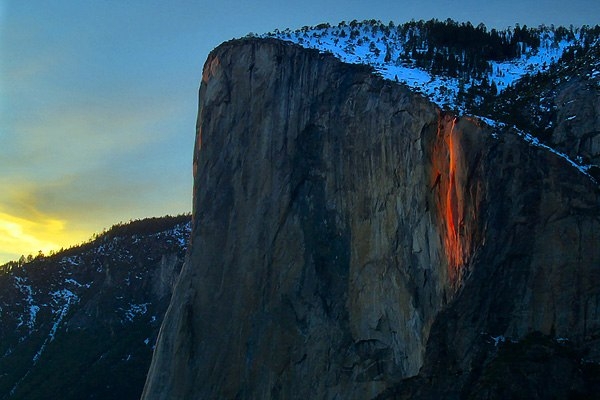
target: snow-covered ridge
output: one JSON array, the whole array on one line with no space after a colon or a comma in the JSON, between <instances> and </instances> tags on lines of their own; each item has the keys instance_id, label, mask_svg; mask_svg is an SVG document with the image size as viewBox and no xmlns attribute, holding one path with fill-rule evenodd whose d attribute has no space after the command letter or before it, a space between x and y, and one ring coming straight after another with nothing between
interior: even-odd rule
<instances>
[{"instance_id":1,"label":"snow-covered ridge","mask_svg":"<svg viewBox=\"0 0 600 400\"><path fill-rule=\"evenodd\" d=\"M551 152L563 159L572 166L588 177L592 182L598 183L596 179L589 172L592 165L586 165L581 163L579 159L577 163L566 154L555 149L543 143L536 137L513 126L512 129L514 129L518 136L530 145L536 147L538 147ZM506 124L487 118L479 116L472 116L480 120L489 126L495 128L509 128ZM492 133L493 137L497 139L498 137L497 133Z\"/></svg>"},{"instance_id":2,"label":"snow-covered ridge","mask_svg":"<svg viewBox=\"0 0 600 400\"><path fill-rule=\"evenodd\" d=\"M380 21L371 20L360 22L341 23L336 26L326 24L294 30L274 31L262 36L293 42L304 47L332 54L340 60L348 63L369 65L385 79L403 83L415 91L421 93L442 108L451 109L460 114L473 116L494 127L507 126L501 122L479 116L482 104L516 84L524 78L551 71L554 66L568 64L575 54L585 54L584 50L600 45L600 27L567 28L542 26L532 29L517 26L502 31L488 30L482 25L475 27L468 23L462 24L449 20L444 22L433 20L406 23L402 25L384 24ZM543 143L536 137L514 126L520 137L531 145L550 151L561 157L595 182L589 171L591 166L583 165L580 157L574 160L565 154ZM588 74L588 78L600 77L600 61ZM539 108L548 108L545 99L540 99Z\"/></svg>"},{"instance_id":3,"label":"snow-covered ridge","mask_svg":"<svg viewBox=\"0 0 600 400\"><path fill-rule=\"evenodd\" d=\"M340 23L337 27L326 24L294 30L274 31L262 36L293 42L305 47L330 53L346 63L370 65L384 78L405 83L414 90L422 93L440 106L449 105L462 112L466 111L463 97L473 87L483 86L499 93L523 77L545 71L560 59L566 49L582 41L582 31L562 28L542 27L531 30L518 28L488 32L482 25L475 28L468 24L459 25L453 21L445 23L449 28L438 22L414 22L396 26L391 21L388 25L372 20L360 22ZM493 38L501 38L493 42L509 44L518 50L513 58L495 57L484 61L487 65L482 64L476 67L483 73L462 74L455 71L456 63L466 62L465 51L452 47L440 48L438 44L431 44L425 29L432 30L439 25L454 32L478 32ZM451 67L443 71L436 71L435 57ZM424 66L422 58L428 55L433 58L429 66ZM521 35L530 39L520 39Z\"/></svg>"}]
</instances>

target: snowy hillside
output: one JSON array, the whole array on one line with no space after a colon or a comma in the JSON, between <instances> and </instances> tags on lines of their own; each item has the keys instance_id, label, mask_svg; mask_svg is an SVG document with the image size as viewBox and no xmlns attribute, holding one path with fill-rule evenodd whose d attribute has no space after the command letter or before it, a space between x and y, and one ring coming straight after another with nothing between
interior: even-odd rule
<instances>
[{"instance_id":1,"label":"snowy hillside","mask_svg":"<svg viewBox=\"0 0 600 400\"><path fill-rule=\"evenodd\" d=\"M345 62L372 65L379 74L387 79L399 81L424 94L440 106L445 106L464 112L469 110L470 103L479 104L482 100L477 89L499 93L525 76L547 71L552 64L558 62L567 48L593 40L598 43L597 31L586 29L542 27L532 29L517 27L502 31L488 30L482 25L475 27L470 24L459 24L453 21L410 22L402 25L384 24L379 21L371 20L360 22L353 21L348 24L343 22L336 26L323 24L294 31L288 30L271 32L265 35L296 43L305 47L331 53ZM469 92L473 98L468 100Z\"/></svg>"},{"instance_id":2,"label":"snowy hillside","mask_svg":"<svg viewBox=\"0 0 600 400\"><path fill-rule=\"evenodd\" d=\"M0 318L2 325L0 332L0 398L19 399L51 398L54 392L61 391L61 398L111 398L134 399L139 398L160 325L170 299L173 285L183 262L191 227L189 215L174 217L153 218L117 225L84 244L47 257L42 255L6 264L0 267Z\"/></svg>"},{"instance_id":3,"label":"snowy hillside","mask_svg":"<svg viewBox=\"0 0 600 400\"><path fill-rule=\"evenodd\" d=\"M424 95L443 109L452 111L459 115L471 115L492 126L513 126L532 145L541 146L562 156L581 171L596 181L600 181L600 155L596 127L590 120L582 119L570 104L594 102L594 91L600 90L600 26L575 28L541 26L537 28L515 27L500 31L487 29L484 25L460 24L454 21L413 21L400 25L373 20L358 22L342 22L335 26L326 24L294 30L275 31L264 35L332 54L344 62L369 65L384 78L405 84L413 90ZM573 92L567 85L579 87L581 92L567 103L559 93Z\"/></svg>"}]
</instances>

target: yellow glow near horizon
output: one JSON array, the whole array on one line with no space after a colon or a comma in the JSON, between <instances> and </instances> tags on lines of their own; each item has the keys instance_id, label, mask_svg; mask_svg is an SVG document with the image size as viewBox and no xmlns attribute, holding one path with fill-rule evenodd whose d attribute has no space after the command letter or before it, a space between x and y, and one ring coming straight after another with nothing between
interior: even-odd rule
<instances>
[{"instance_id":1,"label":"yellow glow near horizon","mask_svg":"<svg viewBox=\"0 0 600 400\"><path fill-rule=\"evenodd\" d=\"M62 220L48 216L38 216L33 220L0 212L0 264L13 260L17 260L21 255L27 255L31 254L36 255L40 250L46 254L51 251L77 243L80 238L65 229L66 222Z\"/></svg>"}]
</instances>

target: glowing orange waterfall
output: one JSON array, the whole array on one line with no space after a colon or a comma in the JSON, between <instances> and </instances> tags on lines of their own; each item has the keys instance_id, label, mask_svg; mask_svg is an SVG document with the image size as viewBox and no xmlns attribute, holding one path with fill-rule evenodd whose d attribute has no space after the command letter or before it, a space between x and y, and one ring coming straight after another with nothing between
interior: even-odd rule
<instances>
[{"instance_id":1,"label":"glowing orange waterfall","mask_svg":"<svg viewBox=\"0 0 600 400\"><path fill-rule=\"evenodd\" d=\"M463 209L463 195L458 176L458 171L460 147L456 135L456 119L441 118L438 127L437 138L434 150L433 164L435 176L433 185L437 191L437 201L439 214L443 221L442 226L443 242L448 264L449 277L453 283L457 283L461 276L461 268L465 262L465 247L461 233L461 229Z\"/></svg>"},{"instance_id":2,"label":"glowing orange waterfall","mask_svg":"<svg viewBox=\"0 0 600 400\"><path fill-rule=\"evenodd\" d=\"M445 209L447 230L447 234L446 253L447 251L450 266L456 271L463 262L462 257L462 246L458 230L459 226L459 205L456 180L456 168L457 156L454 144L454 136L456 120L453 118L450 131L446 138L446 143L448 150L449 157L448 186L446 192L446 200Z\"/></svg>"}]
</instances>

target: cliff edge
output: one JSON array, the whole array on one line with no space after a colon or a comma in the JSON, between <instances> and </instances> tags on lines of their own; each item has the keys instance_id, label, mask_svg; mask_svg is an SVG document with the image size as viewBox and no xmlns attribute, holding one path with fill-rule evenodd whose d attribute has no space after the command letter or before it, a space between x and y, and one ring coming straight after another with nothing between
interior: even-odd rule
<instances>
[{"instance_id":1,"label":"cliff edge","mask_svg":"<svg viewBox=\"0 0 600 400\"><path fill-rule=\"evenodd\" d=\"M506 128L491 127L474 118L450 115L404 86L380 78L368 67L344 64L333 57L273 39L248 39L224 43L210 54L203 71L194 157L193 231L190 250L163 323L142 399L204 398L237 399L290 399L434 398L442 392L447 399L465 397L497 354L500 337L519 342L533 334L568 340L590 360L600 361L600 248L600 211L597 184L562 156L525 140L522 133Z\"/></svg>"}]
</instances>

